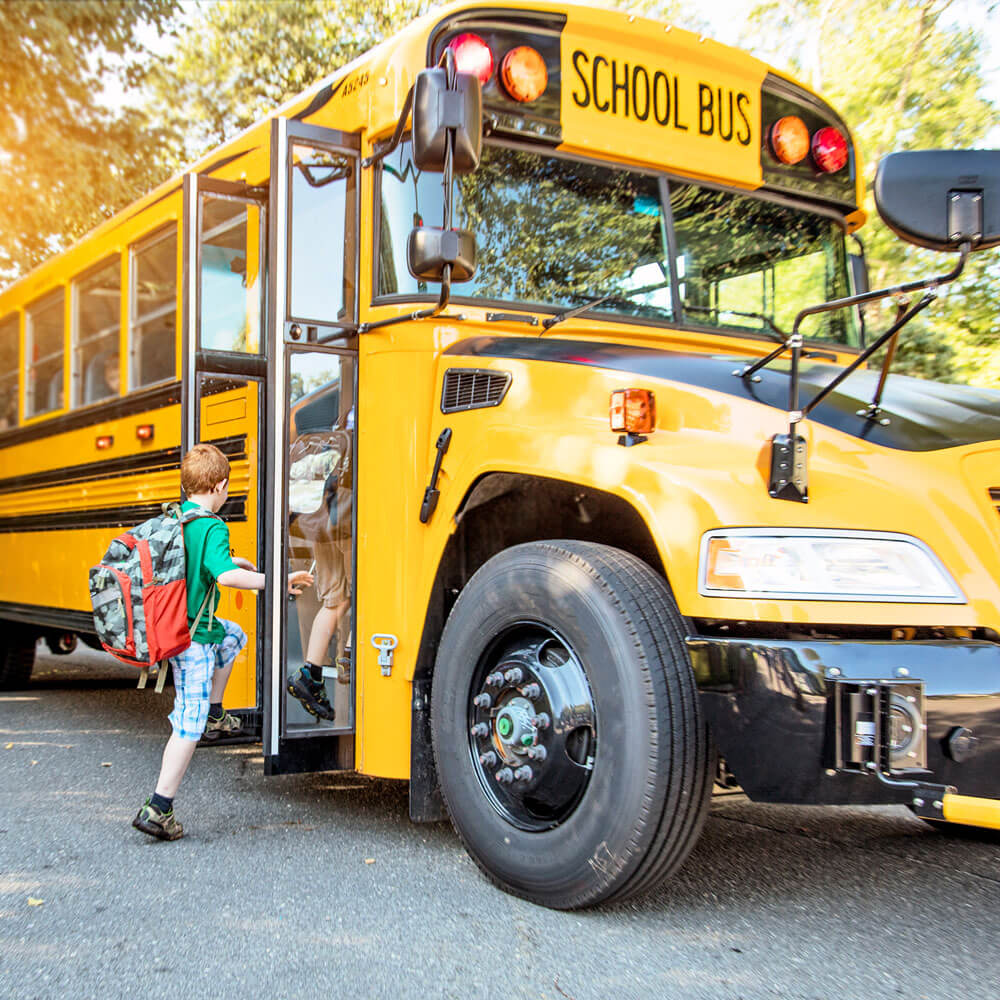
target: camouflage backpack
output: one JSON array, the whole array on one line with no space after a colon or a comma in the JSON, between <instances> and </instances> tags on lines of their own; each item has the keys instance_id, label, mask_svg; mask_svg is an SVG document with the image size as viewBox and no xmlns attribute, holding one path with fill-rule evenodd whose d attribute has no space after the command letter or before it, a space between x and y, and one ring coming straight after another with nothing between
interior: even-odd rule
<instances>
[{"instance_id":1,"label":"camouflage backpack","mask_svg":"<svg viewBox=\"0 0 1000 1000\"><path fill-rule=\"evenodd\" d=\"M198 517L219 517L199 508L182 512L178 504L163 504L163 513L116 537L111 543L101 562L89 570L89 586L94 612L95 629L104 649L123 662L144 669L138 686L144 687L149 668L159 664L157 691L161 691L166 674L166 660L186 649L215 590L211 587L192 627L188 628L185 554L183 525Z\"/></svg>"}]
</instances>

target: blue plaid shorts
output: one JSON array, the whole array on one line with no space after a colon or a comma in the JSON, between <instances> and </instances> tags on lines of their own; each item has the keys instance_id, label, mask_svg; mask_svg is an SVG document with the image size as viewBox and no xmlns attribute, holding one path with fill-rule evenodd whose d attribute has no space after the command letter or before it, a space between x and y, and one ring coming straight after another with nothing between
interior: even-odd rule
<instances>
[{"instance_id":1,"label":"blue plaid shorts","mask_svg":"<svg viewBox=\"0 0 1000 1000\"><path fill-rule=\"evenodd\" d=\"M214 672L230 665L246 644L247 636L239 625L224 619L216 619L224 626L226 634L224 639L215 645L192 642L188 649L171 659L175 692L174 706L169 718L175 734L182 739L195 740L200 739L206 727L210 703L210 693Z\"/></svg>"}]
</instances>

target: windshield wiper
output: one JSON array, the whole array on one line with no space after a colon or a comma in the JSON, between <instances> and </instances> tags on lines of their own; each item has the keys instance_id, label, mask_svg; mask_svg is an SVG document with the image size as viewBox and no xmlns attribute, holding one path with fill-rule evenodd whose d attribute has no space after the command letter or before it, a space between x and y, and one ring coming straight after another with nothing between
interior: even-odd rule
<instances>
[{"instance_id":1,"label":"windshield wiper","mask_svg":"<svg viewBox=\"0 0 1000 1000\"><path fill-rule=\"evenodd\" d=\"M664 281L653 285L644 286L630 290L624 293L618 290L607 293L594 299L589 300L578 306L571 309L562 311L544 320L542 324L546 331L555 325L589 310L611 299L625 303L629 302L636 296L667 287L668 282Z\"/></svg>"},{"instance_id":2,"label":"windshield wiper","mask_svg":"<svg viewBox=\"0 0 1000 1000\"><path fill-rule=\"evenodd\" d=\"M756 312L746 312L729 309L715 309L685 303L684 308L685 312L694 312L729 315L760 320L764 325L760 330L781 343L786 343L789 335L784 331L767 315Z\"/></svg>"}]
</instances>

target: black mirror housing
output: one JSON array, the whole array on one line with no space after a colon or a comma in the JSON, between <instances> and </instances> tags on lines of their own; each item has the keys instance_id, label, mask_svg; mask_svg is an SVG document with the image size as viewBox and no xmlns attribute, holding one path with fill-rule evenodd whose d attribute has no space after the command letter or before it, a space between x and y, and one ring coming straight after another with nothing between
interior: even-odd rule
<instances>
[{"instance_id":1,"label":"black mirror housing","mask_svg":"<svg viewBox=\"0 0 1000 1000\"><path fill-rule=\"evenodd\" d=\"M465 230L418 227L410 231L407 247L407 262L410 273L419 280L443 282L445 265L451 265L450 281L459 282L470 280L474 276L476 268L476 242L474 233Z\"/></svg>"},{"instance_id":2,"label":"black mirror housing","mask_svg":"<svg viewBox=\"0 0 1000 1000\"><path fill-rule=\"evenodd\" d=\"M939 251L957 251L963 243L970 243L974 251L1000 246L1000 150L929 150L893 153L883 159L878 168L874 188L876 206L887 226L901 238L922 247Z\"/></svg>"},{"instance_id":3,"label":"black mirror housing","mask_svg":"<svg viewBox=\"0 0 1000 1000\"><path fill-rule=\"evenodd\" d=\"M454 133L453 174L469 174L479 167L482 143L482 91L478 76L456 72L454 89L448 89L446 68L424 69L417 74L414 90L412 117L413 162L421 171L444 172L449 130Z\"/></svg>"}]
</instances>

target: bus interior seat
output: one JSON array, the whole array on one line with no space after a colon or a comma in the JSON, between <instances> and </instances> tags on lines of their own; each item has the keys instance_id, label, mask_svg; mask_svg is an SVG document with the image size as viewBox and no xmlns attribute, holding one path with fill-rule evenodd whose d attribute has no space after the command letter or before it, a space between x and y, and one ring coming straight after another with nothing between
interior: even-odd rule
<instances>
[{"instance_id":1,"label":"bus interior seat","mask_svg":"<svg viewBox=\"0 0 1000 1000\"><path fill-rule=\"evenodd\" d=\"M320 431L329 430L337 423L340 413L340 392L338 388L328 393L324 393L298 409L295 413L295 435L300 435L313 431Z\"/></svg>"},{"instance_id":2,"label":"bus interior seat","mask_svg":"<svg viewBox=\"0 0 1000 1000\"><path fill-rule=\"evenodd\" d=\"M63 379L63 373L61 367L51 378L48 384L47 391L46 410L52 410L60 409L62 405Z\"/></svg>"},{"instance_id":3,"label":"bus interior seat","mask_svg":"<svg viewBox=\"0 0 1000 1000\"><path fill-rule=\"evenodd\" d=\"M87 365L84 388L84 403L91 403L111 396L113 393L104 376L104 367L107 361L114 356L114 352L108 351L101 351L96 354Z\"/></svg>"}]
</instances>

